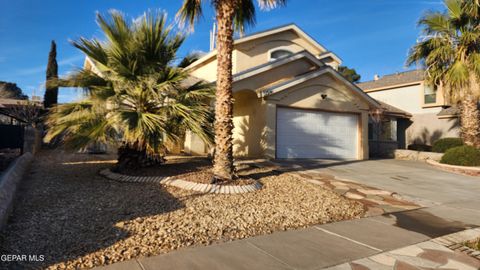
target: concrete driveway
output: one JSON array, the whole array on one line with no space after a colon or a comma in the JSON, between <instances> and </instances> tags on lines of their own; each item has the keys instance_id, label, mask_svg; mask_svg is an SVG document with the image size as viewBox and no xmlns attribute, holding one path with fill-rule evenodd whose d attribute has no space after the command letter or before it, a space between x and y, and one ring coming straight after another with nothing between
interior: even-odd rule
<instances>
[{"instance_id":1,"label":"concrete driveway","mask_svg":"<svg viewBox=\"0 0 480 270\"><path fill-rule=\"evenodd\" d=\"M353 161L313 160L276 161L286 166L295 166L299 169L305 169L333 175L340 179L354 181L381 189L395 192L410 200L429 208L425 211L431 211L434 215L454 221L458 221L470 224L480 225L480 177L467 176L443 171L423 162L387 159L383 160Z\"/></svg>"},{"instance_id":2,"label":"concrete driveway","mask_svg":"<svg viewBox=\"0 0 480 270\"><path fill-rule=\"evenodd\" d=\"M372 186L387 190L394 191L400 194L409 196L442 204L475 201L480 202L480 181L480 177L466 176L443 171L423 162L396 160L389 159L387 160L376 160L343 162L333 161L325 161L317 160L300 162L301 165L324 173L332 174L339 178L357 181ZM480 203L475 208L480 210Z\"/></svg>"}]
</instances>

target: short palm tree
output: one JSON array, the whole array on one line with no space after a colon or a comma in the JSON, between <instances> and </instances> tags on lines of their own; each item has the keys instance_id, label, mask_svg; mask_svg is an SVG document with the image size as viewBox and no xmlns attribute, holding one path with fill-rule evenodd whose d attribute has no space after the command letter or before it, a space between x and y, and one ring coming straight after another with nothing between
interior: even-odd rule
<instances>
[{"instance_id":1,"label":"short palm tree","mask_svg":"<svg viewBox=\"0 0 480 270\"><path fill-rule=\"evenodd\" d=\"M215 104L215 149L213 173L216 179L232 179L234 174L232 137L233 123L232 64L233 39L234 31L238 30L243 32L245 26L255 24L255 5L253 0L183 0L183 4L177 15L182 22L187 23L191 26L201 17L204 3L208 2L213 6L216 12L216 21L218 25L217 40L217 74ZM257 0L261 9L270 9L280 5L285 5L286 0Z\"/></svg>"},{"instance_id":2,"label":"short palm tree","mask_svg":"<svg viewBox=\"0 0 480 270\"><path fill-rule=\"evenodd\" d=\"M119 162L117 168L136 167L163 160L166 140L176 141L180 139L186 130L190 130L210 144L213 138L211 127L213 113L210 105L214 95L213 88L205 83L191 80L183 69L172 65L178 49L184 40L183 36L173 33L171 27L166 25L166 19L163 14L150 12L128 24L122 13L111 11L109 19L97 14L97 21L105 36L105 41L81 39L72 43L94 63L94 68L80 70L54 83L66 87L81 87L85 89L86 97L83 101L59 105L52 109L47 119L48 131L46 138L50 140L60 137L66 146L76 149L85 147L93 142L117 143L119 147Z\"/></svg>"},{"instance_id":3,"label":"short palm tree","mask_svg":"<svg viewBox=\"0 0 480 270\"><path fill-rule=\"evenodd\" d=\"M447 8L446 12L429 12L419 21L419 25L423 27L423 38L411 50L407 61L409 65L419 63L425 67L426 80L429 84L443 89L445 96L450 102L460 104L461 134L466 144L480 147L480 113L478 107L480 94L480 7L477 0L446 0L445 4Z\"/></svg>"}]
</instances>

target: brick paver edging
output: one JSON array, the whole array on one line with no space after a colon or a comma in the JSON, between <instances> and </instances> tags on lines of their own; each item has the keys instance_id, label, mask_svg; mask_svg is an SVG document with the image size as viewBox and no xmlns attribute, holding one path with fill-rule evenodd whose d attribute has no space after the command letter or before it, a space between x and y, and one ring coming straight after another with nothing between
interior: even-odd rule
<instances>
[{"instance_id":1,"label":"brick paver edging","mask_svg":"<svg viewBox=\"0 0 480 270\"><path fill-rule=\"evenodd\" d=\"M205 193L226 194L236 194L252 192L262 189L262 184L258 181L254 184L238 186L209 184L197 183L180 179L173 179L170 177L155 176L151 177L143 176L133 176L125 175L113 172L109 169L105 169L100 171L100 175L101 175L112 180L123 182L150 183L158 183L164 185L172 186L183 189Z\"/></svg>"},{"instance_id":2,"label":"brick paver edging","mask_svg":"<svg viewBox=\"0 0 480 270\"><path fill-rule=\"evenodd\" d=\"M480 260L480 251L465 246L466 242L474 241L476 239L480 238L480 228L473 228L475 229L470 229L444 236L432 240L435 242L451 249L457 251L464 253L473 257Z\"/></svg>"}]
</instances>

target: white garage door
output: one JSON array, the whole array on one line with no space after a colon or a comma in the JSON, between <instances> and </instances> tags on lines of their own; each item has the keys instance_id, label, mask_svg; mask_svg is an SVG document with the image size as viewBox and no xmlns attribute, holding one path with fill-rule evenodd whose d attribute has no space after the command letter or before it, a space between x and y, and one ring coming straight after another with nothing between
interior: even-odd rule
<instances>
[{"instance_id":1,"label":"white garage door","mask_svg":"<svg viewBox=\"0 0 480 270\"><path fill-rule=\"evenodd\" d=\"M277 108L277 137L276 148L277 158L314 158L337 159L357 159L358 129L358 116L353 114L324 112L286 108Z\"/></svg>"}]
</instances>

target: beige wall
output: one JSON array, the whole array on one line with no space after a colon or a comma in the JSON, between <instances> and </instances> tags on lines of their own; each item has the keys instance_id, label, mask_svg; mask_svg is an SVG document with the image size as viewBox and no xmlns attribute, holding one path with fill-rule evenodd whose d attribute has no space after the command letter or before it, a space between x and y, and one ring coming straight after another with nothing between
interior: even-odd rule
<instances>
[{"instance_id":1,"label":"beige wall","mask_svg":"<svg viewBox=\"0 0 480 270\"><path fill-rule=\"evenodd\" d=\"M436 115L441 111L444 104L444 98L441 90L437 91L437 104L424 104L424 83L414 85L402 86L386 90L368 92L369 95L376 99L408 112L412 114L411 123L406 132L406 145L416 143L427 144L431 145L435 141L443 137L459 137L458 118L451 118L441 119Z\"/></svg>"},{"instance_id":2,"label":"beige wall","mask_svg":"<svg viewBox=\"0 0 480 270\"><path fill-rule=\"evenodd\" d=\"M270 59L269 58L270 52L275 49L286 49L291 51L294 53L306 50L314 55L318 55L325 52L316 47L297 35L294 31L290 30L271 35L235 45L232 57L233 65L233 74L267 63ZM214 56L213 58L190 70L193 76L209 81L216 81L216 68L217 62ZM337 67L339 63L333 60L327 62L327 64L335 68Z\"/></svg>"},{"instance_id":3,"label":"beige wall","mask_svg":"<svg viewBox=\"0 0 480 270\"><path fill-rule=\"evenodd\" d=\"M431 145L435 141L441 138L446 137L460 137L460 132L458 118L440 118L434 113L427 114L418 114L414 115L411 119L412 123L408 128L406 132L406 144L408 145L414 143L426 144Z\"/></svg>"}]
</instances>

